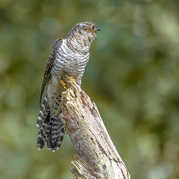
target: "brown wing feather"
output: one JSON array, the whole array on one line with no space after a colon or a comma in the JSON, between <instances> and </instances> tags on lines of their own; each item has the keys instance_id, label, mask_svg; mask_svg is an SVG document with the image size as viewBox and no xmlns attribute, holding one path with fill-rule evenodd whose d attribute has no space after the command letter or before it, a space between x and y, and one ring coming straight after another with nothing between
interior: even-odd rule
<instances>
[{"instance_id":1,"label":"brown wing feather","mask_svg":"<svg viewBox=\"0 0 179 179\"><path fill-rule=\"evenodd\" d=\"M43 81L41 87L40 100L40 104L42 101L42 97L44 93L44 91L49 80L51 76L51 70L53 66L56 55L56 51L57 51L62 42L62 39L57 39L54 44L52 48L51 52L49 56L49 58L47 62L46 68L44 74Z\"/></svg>"}]
</instances>

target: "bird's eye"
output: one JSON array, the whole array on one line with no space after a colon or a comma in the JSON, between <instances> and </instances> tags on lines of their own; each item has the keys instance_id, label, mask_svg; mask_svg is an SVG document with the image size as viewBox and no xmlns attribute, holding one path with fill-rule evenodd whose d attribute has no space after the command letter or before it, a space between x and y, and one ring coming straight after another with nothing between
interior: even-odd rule
<instances>
[{"instance_id":1,"label":"bird's eye","mask_svg":"<svg viewBox=\"0 0 179 179\"><path fill-rule=\"evenodd\" d=\"M89 30L87 26L84 26L83 29L84 31L88 31Z\"/></svg>"}]
</instances>

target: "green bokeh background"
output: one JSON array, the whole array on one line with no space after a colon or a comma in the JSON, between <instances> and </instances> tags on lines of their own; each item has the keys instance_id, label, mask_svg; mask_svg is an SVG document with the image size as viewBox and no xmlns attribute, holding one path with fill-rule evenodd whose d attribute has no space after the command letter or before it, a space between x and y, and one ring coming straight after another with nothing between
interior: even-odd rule
<instances>
[{"instance_id":1,"label":"green bokeh background","mask_svg":"<svg viewBox=\"0 0 179 179\"><path fill-rule=\"evenodd\" d=\"M37 129L35 125L39 109L39 98L41 83L46 62L53 43L59 37L64 37L67 33L78 21L92 21L102 29L91 48L91 59L84 77L82 87L97 105L109 133L116 147L127 166L132 178L137 179L179 179L179 173L179 48L179 1L159 0L110 0L75 0L0 0L0 7L0 179L69 179L73 178L70 170L71 166L70 162L75 159L75 151L67 134L60 150L54 154L45 148L41 151L37 151L36 144Z\"/></svg>"}]
</instances>

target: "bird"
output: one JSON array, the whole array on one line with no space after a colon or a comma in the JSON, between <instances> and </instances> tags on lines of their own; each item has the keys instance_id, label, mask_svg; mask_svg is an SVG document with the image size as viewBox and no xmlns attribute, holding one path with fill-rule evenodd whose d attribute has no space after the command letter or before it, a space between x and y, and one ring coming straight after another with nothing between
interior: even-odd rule
<instances>
[{"instance_id":1,"label":"bird","mask_svg":"<svg viewBox=\"0 0 179 179\"><path fill-rule=\"evenodd\" d=\"M65 130L64 125L62 121L59 117L61 110L61 94L64 88L62 77L64 73L68 75L75 80L76 84L81 87L82 79L83 76L90 57L90 47L97 34L97 31L100 31L100 28L97 28L95 24L91 22L79 22L71 29L65 38L58 38L55 42L50 53L45 70L41 87L40 100L40 109L37 120L36 125L38 127L37 146L38 150L41 150L46 144L48 149L53 152L57 151L60 147L63 140L65 134Z\"/></svg>"}]
</instances>

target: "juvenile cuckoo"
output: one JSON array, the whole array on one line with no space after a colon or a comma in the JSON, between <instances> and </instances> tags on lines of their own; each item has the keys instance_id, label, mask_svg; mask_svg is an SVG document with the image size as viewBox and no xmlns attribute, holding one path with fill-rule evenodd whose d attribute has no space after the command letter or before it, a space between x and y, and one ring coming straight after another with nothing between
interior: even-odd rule
<instances>
[{"instance_id":1,"label":"juvenile cuckoo","mask_svg":"<svg viewBox=\"0 0 179 179\"><path fill-rule=\"evenodd\" d=\"M95 24L91 22L80 22L75 25L71 30L66 37L61 39L57 39L54 44L51 52L49 56L44 74L43 80L41 88L40 103L40 110L36 124L38 128L37 146L40 151L44 146L46 142L48 149L54 152L59 149L63 139L64 135L64 126L59 116L61 109L61 95L63 86L62 81L62 74L66 73L75 80L80 87L82 79L86 67L89 60L90 53L89 52L91 43L92 43L96 36L96 32L100 30L99 28L96 28Z\"/></svg>"}]
</instances>

